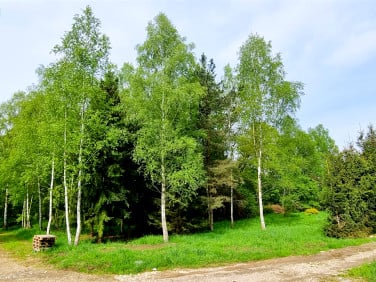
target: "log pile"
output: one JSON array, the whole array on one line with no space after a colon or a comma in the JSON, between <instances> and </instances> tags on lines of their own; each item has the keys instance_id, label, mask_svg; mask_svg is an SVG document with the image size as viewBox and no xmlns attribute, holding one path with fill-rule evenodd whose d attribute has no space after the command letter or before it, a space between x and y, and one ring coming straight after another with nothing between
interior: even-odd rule
<instances>
[{"instance_id":1,"label":"log pile","mask_svg":"<svg viewBox=\"0 0 376 282\"><path fill-rule=\"evenodd\" d=\"M34 251L38 251L50 248L54 246L55 242L56 236L52 235L34 235L33 240L33 249Z\"/></svg>"}]
</instances>

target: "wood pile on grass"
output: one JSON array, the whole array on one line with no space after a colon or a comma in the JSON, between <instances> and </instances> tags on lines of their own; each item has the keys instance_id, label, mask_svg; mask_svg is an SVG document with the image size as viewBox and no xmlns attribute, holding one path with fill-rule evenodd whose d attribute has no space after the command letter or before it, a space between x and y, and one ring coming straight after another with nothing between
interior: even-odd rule
<instances>
[{"instance_id":1,"label":"wood pile on grass","mask_svg":"<svg viewBox=\"0 0 376 282\"><path fill-rule=\"evenodd\" d=\"M54 246L55 244L56 236L52 235L34 235L33 240L33 249L34 251L38 251L50 248Z\"/></svg>"}]
</instances>

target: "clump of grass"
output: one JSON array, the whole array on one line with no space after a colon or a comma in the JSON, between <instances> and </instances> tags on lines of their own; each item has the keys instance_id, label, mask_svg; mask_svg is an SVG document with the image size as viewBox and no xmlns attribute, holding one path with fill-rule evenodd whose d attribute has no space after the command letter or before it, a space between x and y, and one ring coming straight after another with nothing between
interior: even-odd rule
<instances>
[{"instance_id":1,"label":"clump of grass","mask_svg":"<svg viewBox=\"0 0 376 282\"><path fill-rule=\"evenodd\" d=\"M359 267L355 268L352 269L347 272L345 276L357 279L361 279L365 281L376 281L376 262L372 262L374 263L365 264Z\"/></svg>"},{"instance_id":2,"label":"clump of grass","mask_svg":"<svg viewBox=\"0 0 376 282\"><path fill-rule=\"evenodd\" d=\"M140 238L134 240L130 243L137 245L147 244L152 245L159 244L163 242L163 240L161 236L153 235L147 235Z\"/></svg>"},{"instance_id":3,"label":"clump of grass","mask_svg":"<svg viewBox=\"0 0 376 282\"><path fill-rule=\"evenodd\" d=\"M56 247L47 252L41 252L38 256L60 268L77 270L82 272L99 273L125 274L149 271L155 269L161 270L175 268L212 266L238 262L242 262L294 255L304 255L316 253L320 251L368 242L373 239L340 239L329 238L324 235L322 228L326 222L327 214L323 212L318 214L310 215L303 213L287 215L271 214L266 215L267 230L261 230L258 218L237 221L233 229L228 222L220 222L216 224L213 232L206 232L188 235L171 235L169 243L163 243L162 236L147 236L125 243L117 242L101 244L95 244L88 240L83 240L77 247L67 246L65 235L58 236ZM27 243L31 246L31 241Z\"/></svg>"}]
</instances>

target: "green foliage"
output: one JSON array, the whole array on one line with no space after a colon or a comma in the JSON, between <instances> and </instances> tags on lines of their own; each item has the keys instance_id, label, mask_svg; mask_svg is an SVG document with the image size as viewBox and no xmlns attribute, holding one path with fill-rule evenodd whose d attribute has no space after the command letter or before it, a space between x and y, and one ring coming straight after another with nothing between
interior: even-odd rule
<instances>
[{"instance_id":1,"label":"green foliage","mask_svg":"<svg viewBox=\"0 0 376 282\"><path fill-rule=\"evenodd\" d=\"M215 65L212 58L208 63L206 56L203 54L200 59L197 74L201 86L202 86L204 93L201 98L199 106L198 127L203 133L203 135L200 139L203 150L204 162L206 167L211 165L214 161L224 159L225 152L225 136L224 134L225 120L226 99L223 99L222 91L220 88L220 84L215 81Z\"/></svg>"},{"instance_id":2,"label":"green foliage","mask_svg":"<svg viewBox=\"0 0 376 282\"><path fill-rule=\"evenodd\" d=\"M213 230L214 214L214 210L218 209L223 207L225 202L229 200L228 194L230 189L233 185L228 180L225 186L221 182L225 179L230 180L230 173L224 174L216 173L223 165L227 160L225 160L226 140L225 128L226 126L225 117L226 99L223 99L223 93L219 83L215 81L215 65L212 59L208 62L206 56L203 54L200 59L197 74L201 86L202 86L204 93L200 100L198 121L199 137L198 139L202 148L203 156L203 160L206 177L205 189L200 190L206 193L200 197L205 199L207 207L209 228Z\"/></svg>"},{"instance_id":3,"label":"green foliage","mask_svg":"<svg viewBox=\"0 0 376 282\"><path fill-rule=\"evenodd\" d=\"M272 47L270 42L266 42L261 36L252 34L248 39L240 48L238 72L238 77L240 85L242 101L244 102L242 114L242 119L243 125L247 128L254 123L266 123L272 126L277 126L282 122L284 117L294 113L299 106L302 87L301 83L285 81L285 73L280 54L272 55Z\"/></svg>"},{"instance_id":4,"label":"green foliage","mask_svg":"<svg viewBox=\"0 0 376 282\"><path fill-rule=\"evenodd\" d=\"M251 218L257 216L259 211L258 210L258 205L256 195L254 189L250 189L251 184L246 182L241 184L236 188L236 198L235 202L237 207L237 217L240 218Z\"/></svg>"},{"instance_id":5,"label":"green foliage","mask_svg":"<svg viewBox=\"0 0 376 282\"><path fill-rule=\"evenodd\" d=\"M53 53L63 55L63 60L74 64L89 75L99 75L101 70L106 69L106 65L108 64L108 52L110 48L109 39L106 35L99 33L100 23L99 19L94 17L91 7L87 6L83 11L83 15L76 14L74 17L74 22L70 31L65 34L60 45L56 45L53 49Z\"/></svg>"},{"instance_id":6,"label":"green foliage","mask_svg":"<svg viewBox=\"0 0 376 282\"><path fill-rule=\"evenodd\" d=\"M327 206L331 213L331 218L326 231L329 236L338 237L347 237L367 234L371 230L367 230L365 223L366 217L364 217L367 208L362 199L362 190L358 183L355 180L359 178L362 171L362 162L361 160L355 151L351 149L342 153L333 160L331 164L330 171L331 172L329 181L330 189Z\"/></svg>"},{"instance_id":7,"label":"green foliage","mask_svg":"<svg viewBox=\"0 0 376 282\"><path fill-rule=\"evenodd\" d=\"M331 214L326 231L329 236L340 237L351 237L364 236L374 232L376 226L375 219L375 189L376 179L374 175L376 144L375 131L370 126L368 133L360 135L358 144L360 148L360 152L351 146L331 158L328 167L328 176L327 178L328 188L326 196L326 205Z\"/></svg>"}]
</instances>

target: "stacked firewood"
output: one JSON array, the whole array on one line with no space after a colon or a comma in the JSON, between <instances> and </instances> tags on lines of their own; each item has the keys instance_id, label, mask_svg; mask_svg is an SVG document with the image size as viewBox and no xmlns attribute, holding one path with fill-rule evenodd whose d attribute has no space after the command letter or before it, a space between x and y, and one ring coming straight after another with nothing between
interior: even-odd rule
<instances>
[{"instance_id":1,"label":"stacked firewood","mask_svg":"<svg viewBox=\"0 0 376 282\"><path fill-rule=\"evenodd\" d=\"M38 251L50 248L54 246L55 242L56 236L52 235L34 235L33 240L33 249L34 251Z\"/></svg>"}]
</instances>

